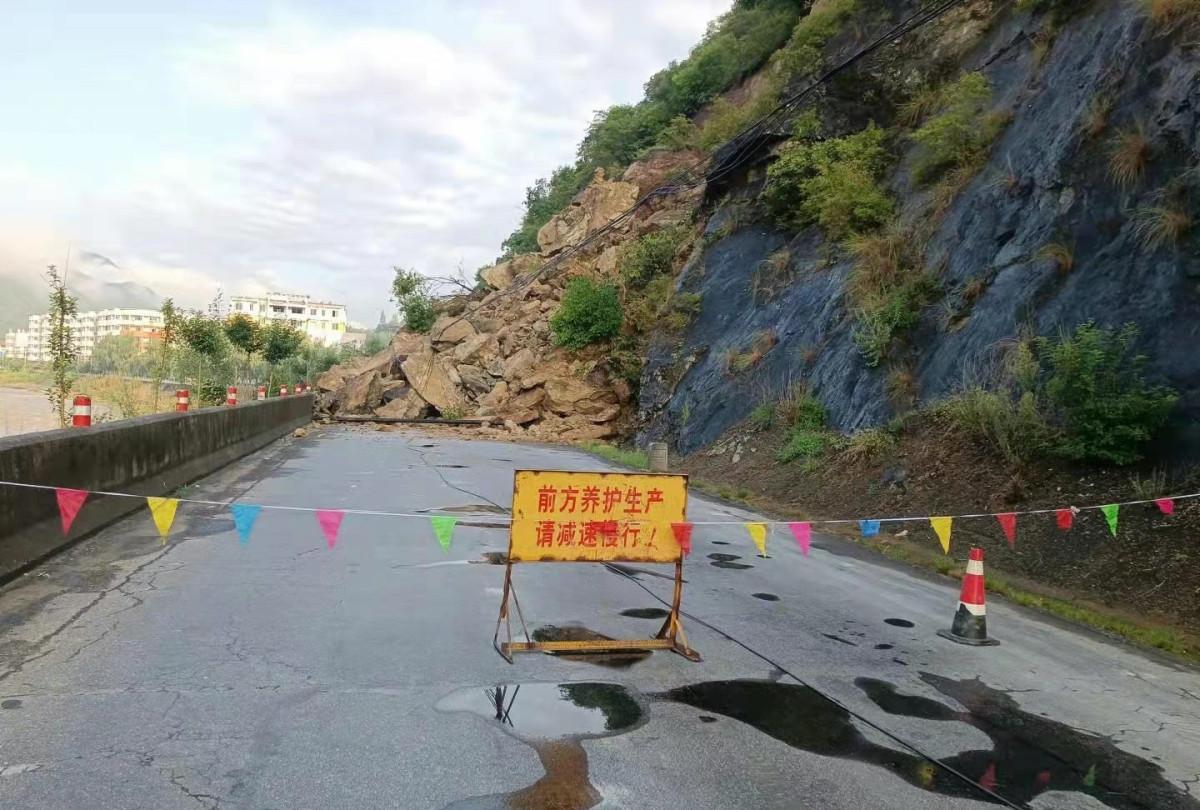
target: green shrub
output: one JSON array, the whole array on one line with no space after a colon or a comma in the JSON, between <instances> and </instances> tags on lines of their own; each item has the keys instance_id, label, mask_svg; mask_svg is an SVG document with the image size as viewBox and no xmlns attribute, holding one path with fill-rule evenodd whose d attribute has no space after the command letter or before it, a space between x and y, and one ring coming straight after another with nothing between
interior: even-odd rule
<instances>
[{"instance_id":1,"label":"green shrub","mask_svg":"<svg viewBox=\"0 0 1200 810\"><path fill-rule=\"evenodd\" d=\"M982 73L971 72L937 91L939 113L930 118L913 133L913 139L924 148L914 166L914 177L923 182L935 179L951 167L977 163L981 154L987 149L1007 124L1010 117L1003 114L990 114L986 112L991 100L991 90L988 80Z\"/></svg>"},{"instance_id":2,"label":"green shrub","mask_svg":"<svg viewBox=\"0 0 1200 810\"><path fill-rule=\"evenodd\" d=\"M857 0L814 0L808 13L798 21L787 43L772 59L787 79L815 73L823 64L823 50L828 41L842 29L846 21L856 11Z\"/></svg>"},{"instance_id":3,"label":"green shrub","mask_svg":"<svg viewBox=\"0 0 1200 810\"><path fill-rule=\"evenodd\" d=\"M828 437L823 431L806 430L795 428L789 432L786 443L777 455L779 462L789 463L798 459L811 459L821 456L826 448Z\"/></svg>"},{"instance_id":4,"label":"green shrub","mask_svg":"<svg viewBox=\"0 0 1200 810\"><path fill-rule=\"evenodd\" d=\"M1051 436L1051 432L1033 394L1029 392L1016 396L1008 390L988 391L980 387L973 387L939 404L939 411L961 429L983 440L1012 464L1018 464L1040 455L1047 449Z\"/></svg>"},{"instance_id":5,"label":"green shrub","mask_svg":"<svg viewBox=\"0 0 1200 810\"><path fill-rule=\"evenodd\" d=\"M779 414L790 426L785 443L777 455L779 461L786 463L799 459L813 460L822 455L829 445L831 437L825 429L826 412L822 404L805 389L799 386L794 386L784 396L777 407Z\"/></svg>"},{"instance_id":6,"label":"green shrub","mask_svg":"<svg viewBox=\"0 0 1200 810\"><path fill-rule=\"evenodd\" d=\"M651 279L671 272L675 254L687 234L683 227L673 227L644 235L623 247L620 252L617 266L619 272L628 285L637 288L645 286Z\"/></svg>"},{"instance_id":7,"label":"green shrub","mask_svg":"<svg viewBox=\"0 0 1200 810\"><path fill-rule=\"evenodd\" d=\"M854 339L868 366L877 366L886 355L895 337L917 325L924 307L936 300L942 291L935 276L922 270L920 253L914 235L906 229L891 227L879 233L857 236L850 241L850 249L856 260L847 285L847 293L851 309L855 317Z\"/></svg>"},{"instance_id":8,"label":"green shrub","mask_svg":"<svg viewBox=\"0 0 1200 810\"><path fill-rule=\"evenodd\" d=\"M775 403L769 402L762 402L753 409L750 415L749 420L750 426L756 430L768 430L774 425L776 417L776 407Z\"/></svg>"},{"instance_id":9,"label":"green shrub","mask_svg":"<svg viewBox=\"0 0 1200 810\"><path fill-rule=\"evenodd\" d=\"M830 239L844 239L856 233L874 230L887 221L892 214L892 201L879 181L887 162L884 131L872 125L857 133L840 138L814 142L809 140L811 120L801 121L796 136L786 144L778 160L770 166L763 198L777 220L794 228L818 224Z\"/></svg>"},{"instance_id":10,"label":"green shrub","mask_svg":"<svg viewBox=\"0 0 1200 810\"><path fill-rule=\"evenodd\" d=\"M392 287L392 297L404 314L405 326L412 331L424 333L429 331L436 319L432 298L429 292L429 280L417 271L395 267Z\"/></svg>"},{"instance_id":11,"label":"green shrub","mask_svg":"<svg viewBox=\"0 0 1200 810\"><path fill-rule=\"evenodd\" d=\"M654 278L642 288L629 291L624 304L624 321L628 331L638 334L646 334L656 330L680 331L686 328L700 308L701 295L693 293L677 293L674 289L674 278L669 275L662 275Z\"/></svg>"},{"instance_id":12,"label":"green shrub","mask_svg":"<svg viewBox=\"0 0 1200 810\"><path fill-rule=\"evenodd\" d=\"M1176 393L1166 388L1148 385L1144 378L1145 357L1133 352L1139 329L1130 323L1119 331L1100 329L1090 322L1078 327L1073 336L1064 336L1055 342L1039 339L1038 349L1048 367L1045 393L1052 420L1062 426L1064 432L1055 445L1056 452L1069 458L1127 464L1141 459L1140 449L1164 425L1177 400Z\"/></svg>"},{"instance_id":13,"label":"green shrub","mask_svg":"<svg viewBox=\"0 0 1200 810\"><path fill-rule=\"evenodd\" d=\"M590 278L578 277L569 282L564 294L560 308L550 320L555 343L573 349L579 349L591 344L607 340L617 335L622 323L622 309L617 289L612 285L600 285Z\"/></svg>"}]
</instances>

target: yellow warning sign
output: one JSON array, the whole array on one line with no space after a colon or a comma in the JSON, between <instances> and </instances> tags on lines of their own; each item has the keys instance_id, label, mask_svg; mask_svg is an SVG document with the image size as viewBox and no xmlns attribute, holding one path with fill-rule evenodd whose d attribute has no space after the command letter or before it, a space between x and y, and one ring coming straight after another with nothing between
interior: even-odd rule
<instances>
[{"instance_id":1,"label":"yellow warning sign","mask_svg":"<svg viewBox=\"0 0 1200 810\"><path fill-rule=\"evenodd\" d=\"M546 471L516 471L510 541L509 560L515 562L566 561L631 561L667 563L681 560L682 553L671 524L686 521L687 477L682 475Z\"/></svg>"}]
</instances>

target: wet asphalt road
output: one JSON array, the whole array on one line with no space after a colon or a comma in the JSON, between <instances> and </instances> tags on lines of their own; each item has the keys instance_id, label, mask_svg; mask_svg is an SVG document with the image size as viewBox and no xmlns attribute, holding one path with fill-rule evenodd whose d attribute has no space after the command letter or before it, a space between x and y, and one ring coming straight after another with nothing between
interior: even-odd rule
<instances>
[{"instance_id":1,"label":"wet asphalt road","mask_svg":"<svg viewBox=\"0 0 1200 810\"><path fill-rule=\"evenodd\" d=\"M507 546L507 534L486 511L465 518L447 554L423 522L350 515L330 553L310 513L264 512L247 548L240 547L227 511L183 505L170 546L161 548L148 515L136 513L0 591L0 808L421 808L505 806L505 795L539 785L523 806L567 806L579 789L611 808L960 808L986 806L972 789L796 684L784 669L893 733L1019 803L1038 808L1197 807L1200 779L1200 676L993 600L988 619L1002 646L975 650L936 637L956 605L956 588L868 558L840 541L819 537L808 560L779 532L770 537L770 559L757 559L748 536L738 527L699 527L685 573L684 609L725 634L685 618L684 627L703 664L660 652L621 669L527 653L509 666L490 647L504 568L473 561ZM510 502L513 468L604 469L604 463L568 450L386 432L372 433L330 428L276 444L190 487L185 496L286 505L409 511ZM514 577L531 628L577 624L614 637L649 636L662 621L621 615L625 610L660 607L645 589L669 599L668 567L634 566L635 581L596 565L526 565ZM528 685L508 707L511 728L477 713L495 684ZM749 514L692 494L692 520L738 519ZM539 747L529 741L564 731L586 735L582 742ZM714 566L710 554L736 554L735 567ZM628 690L579 685L605 681ZM574 683L565 691L532 685Z\"/></svg>"}]
</instances>

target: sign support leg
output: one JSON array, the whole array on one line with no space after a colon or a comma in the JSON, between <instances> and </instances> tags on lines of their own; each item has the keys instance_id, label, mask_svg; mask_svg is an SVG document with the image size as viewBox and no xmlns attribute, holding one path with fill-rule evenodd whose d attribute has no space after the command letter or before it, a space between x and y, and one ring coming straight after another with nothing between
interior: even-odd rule
<instances>
[{"instance_id":1,"label":"sign support leg","mask_svg":"<svg viewBox=\"0 0 1200 810\"><path fill-rule=\"evenodd\" d=\"M682 574L683 566L681 556L676 562L675 586L669 616L655 638L666 639L672 642L671 650L691 661L698 662L702 660L701 656L689 646L679 618L682 594L683 578Z\"/></svg>"}]
</instances>

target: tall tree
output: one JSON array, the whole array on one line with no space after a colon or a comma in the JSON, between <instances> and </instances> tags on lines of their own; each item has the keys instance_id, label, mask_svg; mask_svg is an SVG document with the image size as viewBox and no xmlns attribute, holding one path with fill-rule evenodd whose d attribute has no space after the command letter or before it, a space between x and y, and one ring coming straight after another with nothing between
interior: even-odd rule
<instances>
[{"instance_id":1,"label":"tall tree","mask_svg":"<svg viewBox=\"0 0 1200 810\"><path fill-rule=\"evenodd\" d=\"M71 396L71 389L75 379L74 368L78 353L71 323L79 311L77 299L68 293L64 274L60 275L56 265L49 265L47 272L47 282L50 289L49 302L50 333L49 346L53 376L51 385L45 392L58 417L60 428L68 425L68 412L67 401Z\"/></svg>"}]
</instances>

